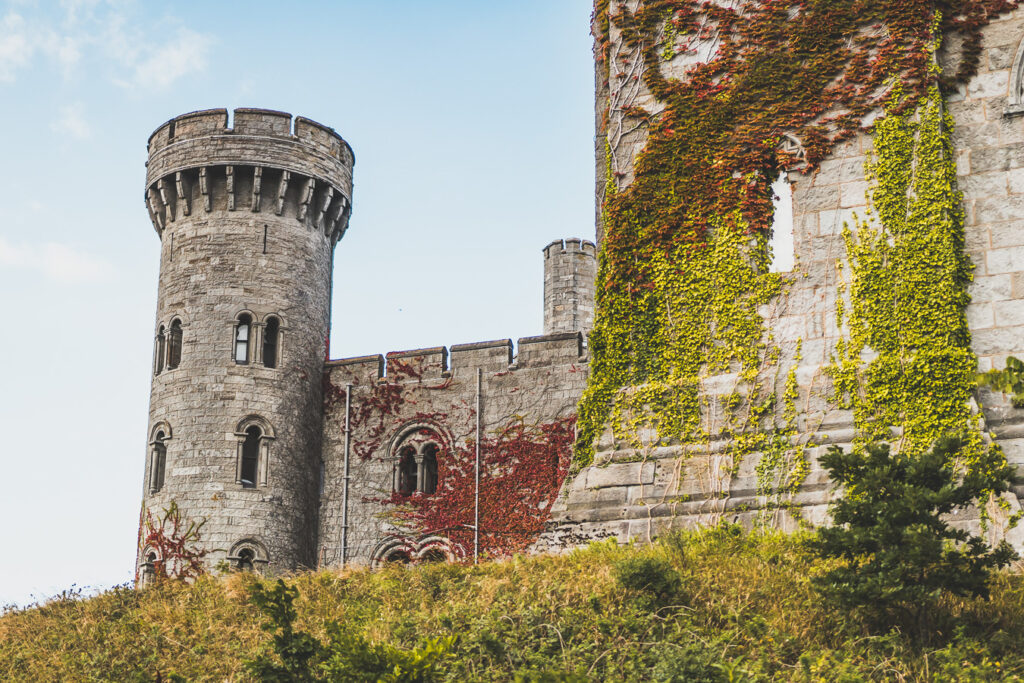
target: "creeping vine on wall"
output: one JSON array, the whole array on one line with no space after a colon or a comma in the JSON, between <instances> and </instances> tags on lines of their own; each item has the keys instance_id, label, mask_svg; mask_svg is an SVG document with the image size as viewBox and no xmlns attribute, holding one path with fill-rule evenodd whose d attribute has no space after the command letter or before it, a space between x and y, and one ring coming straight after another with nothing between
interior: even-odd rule
<instances>
[{"instance_id":1,"label":"creeping vine on wall","mask_svg":"<svg viewBox=\"0 0 1024 683\"><path fill-rule=\"evenodd\" d=\"M955 234L959 197L946 183L956 172L945 150L949 129L942 113L940 87L965 82L975 71L980 50L980 29L995 15L1017 6L1012 0L769 0L723 3L693 0L597 0L594 24L609 106L601 118L608 143L595 327L591 337L591 374L580 408L575 467L592 463L596 438L610 426L615 437L642 446L640 435L653 432L655 442L699 443L709 437L709 404L701 387L711 376L735 372L737 389L723 402L734 455L762 451L761 492L796 486L807 466L789 445L795 430L795 375L778 367L780 353L765 330L762 307L785 290L785 283L768 271L767 243L773 219L771 181L797 160L779 145L786 134L801 141L808 173L839 143L864 130L867 116L885 106L887 116L876 126L882 136L904 136L902 156L891 155L874 167L881 187L874 198L883 224L899 233L909 210L913 221L940 221L928 235L908 240L905 251L927 247L930 239L943 243L943 263L915 260L892 286L912 297L900 303L907 331L889 330L890 336L929 335L909 314L925 295L940 296L927 324L948 323L954 329L928 353L914 353L916 365L899 390L902 400L887 405L879 389L862 404L857 424L906 424L907 437L922 441L939 431L939 423L965 425L972 364L963 316L967 272L962 253L962 218ZM956 72L943 77L934 71L935 17L942 17L938 32L959 33L962 57ZM886 359L870 367L871 386L882 387L898 368ZM930 116L941 129L941 139L921 139L907 149L907 126L918 136ZM908 210L899 209L899 177L918 175ZM852 291L858 317L872 305L867 289ZM630 157L638 129L645 135L642 152ZM772 376L787 377L780 402ZM921 125L910 123L922 100ZM778 471L786 458L793 461L784 475ZM914 171L915 159L933 165ZM922 276L931 284L914 290Z\"/></svg>"},{"instance_id":2,"label":"creeping vine on wall","mask_svg":"<svg viewBox=\"0 0 1024 683\"><path fill-rule=\"evenodd\" d=\"M408 424L442 425L447 433L441 440L437 454L437 489L432 493L415 492L410 495L388 489L368 501L382 505L382 517L390 523L391 535L412 540L431 534L447 538L455 555L463 558L472 557L474 515L476 444L476 408L457 395L447 400L445 392L453 383L450 377L430 382L420 365L391 358L386 380L364 384L355 379L351 413L352 453L361 459L389 458L388 442ZM480 551L483 556L502 557L526 550L541 535L569 469L575 433L575 414L548 421L528 422L522 415L534 413L536 406L512 404L506 415L488 416L480 447ZM324 374L324 401L328 409L344 401L345 391ZM424 393L437 391L438 397L425 402L431 407L425 411L420 404Z\"/></svg>"}]
</instances>

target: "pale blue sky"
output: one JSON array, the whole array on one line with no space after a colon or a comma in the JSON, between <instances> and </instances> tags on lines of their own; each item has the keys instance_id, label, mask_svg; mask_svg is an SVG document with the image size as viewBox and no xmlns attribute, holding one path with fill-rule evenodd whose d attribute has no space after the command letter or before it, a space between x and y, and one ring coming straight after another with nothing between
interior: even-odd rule
<instances>
[{"instance_id":1,"label":"pale blue sky","mask_svg":"<svg viewBox=\"0 0 1024 683\"><path fill-rule=\"evenodd\" d=\"M250 106L281 109L336 127L356 151L354 210L350 230L335 251L333 357L541 333L542 247L559 236L593 237L593 77L589 31L590 0L353 0L299 3L148 3L130 0L0 1L0 416L0 603L23 603L73 585L106 586L131 579L144 463L159 246L143 205L145 146L150 132L173 115L202 108Z\"/></svg>"}]
</instances>

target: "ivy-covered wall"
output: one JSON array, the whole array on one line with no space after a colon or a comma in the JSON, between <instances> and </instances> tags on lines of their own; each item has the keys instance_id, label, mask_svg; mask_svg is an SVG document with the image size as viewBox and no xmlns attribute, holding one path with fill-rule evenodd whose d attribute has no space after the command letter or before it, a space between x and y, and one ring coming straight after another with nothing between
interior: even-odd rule
<instances>
[{"instance_id":1,"label":"ivy-covered wall","mask_svg":"<svg viewBox=\"0 0 1024 683\"><path fill-rule=\"evenodd\" d=\"M579 410L579 435L562 530L636 538L725 516L784 526L822 521L829 483L816 466L816 455L830 443L853 447L869 438L890 438L907 448L920 449L942 432L962 433L971 444L965 466L987 462L986 453L1024 465L1024 422L1004 398L974 388L974 374L1024 350L1024 207L1024 118L1006 115L1022 84L1010 80L1024 28L1024 12L1001 0L810 0L707 3L690 0L596 0L594 21L599 127L605 152L598 159L600 260L590 379ZM793 189L796 265L792 273L771 273L772 180L785 172ZM1003 520L1021 507L1014 497L988 512Z\"/></svg>"}]
</instances>

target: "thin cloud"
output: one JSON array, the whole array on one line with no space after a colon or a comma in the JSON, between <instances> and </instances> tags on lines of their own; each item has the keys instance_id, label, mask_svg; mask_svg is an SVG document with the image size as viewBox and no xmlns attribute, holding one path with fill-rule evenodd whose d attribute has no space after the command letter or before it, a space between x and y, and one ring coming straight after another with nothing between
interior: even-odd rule
<instances>
[{"instance_id":1,"label":"thin cloud","mask_svg":"<svg viewBox=\"0 0 1024 683\"><path fill-rule=\"evenodd\" d=\"M88 139L91 135L91 128L86 120L84 113L84 106L80 101L61 107L59 117L51 123L51 130L57 133L69 135L70 137L81 140Z\"/></svg>"},{"instance_id":2,"label":"thin cloud","mask_svg":"<svg viewBox=\"0 0 1024 683\"><path fill-rule=\"evenodd\" d=\"M12 12L6 15L0 23L0 82L14 82L16 72L28 64L33 50L27 35L24 19L19 15Z\"/></svg>"},{"instance_id":3,"label":"thin cloud","mask_svg":"<svg viewBox=\"0 0 1024 683\"><path fill-rule=\"evenodd\" d=\"M23 244L17 245L0 238L0 269L20 269L34 271L53 281L65 284L80 284L100 282L108 280L114 271L107 262L65 244L53 242L38 244Z\"/></svg>"},{"instance_id":4,"label":"thin cloud","mask_svg":"<svg viewBox=\"0 0 1024 683\"><path fill-rule=\"evenodd\" d=\"M0 83L14 83L19 72L31 66L37 57L43 57L59 68L65 78L72 78L85 58L108 63L111 80L122 87L151 91L164 90L180 79L205 68L212 37L181 26L175 30L176 19L168 18L156 23L145 21L140 15L126 13L124 5L100 0L73 0L62 2L63 18L56 22L35 4L20 7L21 13L10 11L0 19Z\"/></svg>"},{"instance_id":5,"label":"thin cloud","mask_svg":"<svg viewBox=\"0 0 1024 683\"><path fill-rule=\"evenodd\" d=\"M202 71L206 65L206 56L212 41L209 37L187 29L181 28L175 40L158 47L136 65L134 71L133 84L140 87L160 90L165 89L179 79L191 73Z\"/></svg>"}]
</instances>

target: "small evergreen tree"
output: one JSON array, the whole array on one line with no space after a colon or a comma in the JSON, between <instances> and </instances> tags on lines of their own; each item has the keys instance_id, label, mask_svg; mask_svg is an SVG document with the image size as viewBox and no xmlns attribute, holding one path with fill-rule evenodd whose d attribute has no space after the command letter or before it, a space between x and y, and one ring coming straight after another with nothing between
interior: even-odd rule
<instances>
[{"instance_id":1,"label":"small evergreen tree","mask_svg":"<svg viewBox=\"0 0 1024 683\"><path fill-rule=\"evenodd\" d=\"M998 452L988 451L987 460L963 474L954 465L961 445L957 439L940 440L929 452L919 455L890 452L889 444L869 444L862 450L846 452L834 445L819 461L845 492L830 506L834 526L820 529L811 546L821 557L842 559L841 565L813 580L820 593L843 608L861 609L871 619L903 617L919 636L930 629L930 616L938 598L945 592L960 596L988 598L990 572L1008 564L1017 556L1004 540L994 550L980 537L948 524L949 513L967 507L981 497L1007 491L1013 472Z\"/></svg>"}]
</instances>

